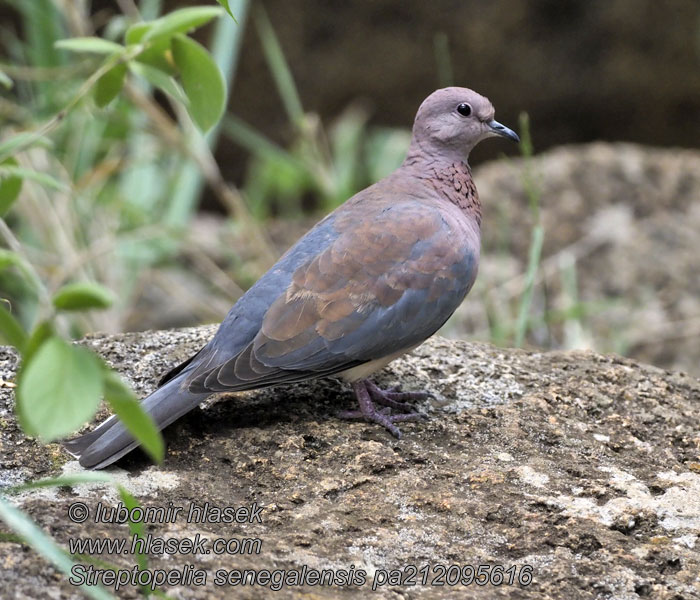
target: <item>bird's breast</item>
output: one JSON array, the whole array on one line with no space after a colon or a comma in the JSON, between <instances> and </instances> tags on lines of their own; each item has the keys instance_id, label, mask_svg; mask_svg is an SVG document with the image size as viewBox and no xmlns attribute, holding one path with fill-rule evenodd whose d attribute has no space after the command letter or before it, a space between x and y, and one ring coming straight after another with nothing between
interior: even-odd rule
<instances>
[{"instance_id":1,"label":"bird's breast","mask_svg":"<svg viewBox=\"0 0 700 600\"><path fill-rule=\"evenodd\" d=\"M470 167L466 162L456 162L446 166L436 167L432 169L426 179L437 193L444 199L459 208L466 217L473 220L480 228L482 215L481 204L476 186L473 180Z\"/></svg>"}]
</instances>

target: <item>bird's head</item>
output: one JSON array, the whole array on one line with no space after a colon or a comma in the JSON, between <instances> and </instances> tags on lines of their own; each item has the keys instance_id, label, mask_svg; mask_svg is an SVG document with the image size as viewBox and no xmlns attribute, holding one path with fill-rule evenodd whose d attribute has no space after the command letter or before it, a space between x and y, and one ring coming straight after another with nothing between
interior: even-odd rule
<instances>
[{"instance_id":1,"label":"bird's head","mask_svg":"<svg viewBox=\"0 0 700 600\"><path fill-rule=\"evenodd\" d=\"M471 150L481 141L489 137L500 136L519 142L517 133L494 120L494 107L488 99L468 88L448 87L436 91L426 98L419 108L413 127L412 152L418 152L451 160L466 160Z\"/></svg>"}]
</instances>

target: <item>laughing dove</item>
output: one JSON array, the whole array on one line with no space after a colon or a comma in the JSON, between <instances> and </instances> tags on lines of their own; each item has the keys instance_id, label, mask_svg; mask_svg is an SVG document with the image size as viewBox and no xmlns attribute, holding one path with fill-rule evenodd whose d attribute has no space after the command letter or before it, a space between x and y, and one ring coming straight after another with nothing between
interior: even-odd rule
<instances>
[{"instance_id":1,"label":"laughing dove","mask_svg":"<svg viewBox=\"0 0 700 600\"><path fill-rule=\"evenodd\" d=\"M404 163L387 177L353 196L309 231L239 299L223 321L213 339L195 355L166 374L157 389L141 403L161 430L213 394L254 389L334 375L351 383L360 408L343 416L379 423L397 437L401 434L395 423L421 417L404 401L422 398L427 394L382 390L367 378L435 333L455 311L474 283L479 263L481 206L467 161L471 149L484 138L499 136L518 141L516 133L494 120L494 107L486 98L466 88L452 87L435 91L420 106L414 124L411 144ZM83 467L100 469L115 461L139 445L114 415L92 432L65 443L67 450L79 458ZM388 408L377 410L375 402Z\"/></svg>"}]
</instances>

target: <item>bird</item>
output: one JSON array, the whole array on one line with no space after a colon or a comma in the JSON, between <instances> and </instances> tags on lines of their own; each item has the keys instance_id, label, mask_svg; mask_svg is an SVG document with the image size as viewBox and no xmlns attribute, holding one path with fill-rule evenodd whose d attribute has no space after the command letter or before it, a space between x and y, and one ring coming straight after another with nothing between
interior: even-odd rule
<instances>
[{"instance_id":1,"label":"bird","mask_svg":"<svg viewBox=\"0 0 700 600\"><path fill-rule=\"evenodd\" d=\"M257 389L330 376L340 377L352 386L359 409L340 413L341 417L377 423L400 439L397 423L424 418L411 404L432 395L426 392L403 392L399 388L381 389L369 376L431 337L448 319L471 290L477 274L480 252L481 206L468 161L469 153L482 139L500 137L519 142L518 134L494 119L495 111L489 99L466 87L447 87L431 93L420 105L413 124L411 142L404 161L393 173L352 196L308 231L233 306L210 341L200 351L162 376L158 388L140 404L160 430L175 421L213 394ZM87 469L104 469L140 445L114 415L91 432L63 443L66 449Z\"/></svg>"}]
</instances>

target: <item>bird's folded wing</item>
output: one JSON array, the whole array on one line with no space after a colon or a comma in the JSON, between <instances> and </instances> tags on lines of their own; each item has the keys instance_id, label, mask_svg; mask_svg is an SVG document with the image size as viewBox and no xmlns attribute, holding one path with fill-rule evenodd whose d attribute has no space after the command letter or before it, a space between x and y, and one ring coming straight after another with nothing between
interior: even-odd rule
<instances>
[{"instance_id":1,"label":"bird's folded wing","mask_svg":"<svg viewBox=\"0 0 700 600\"><path fill-rule=\"evenodd\" d=\"M213 360L193 371L186 383L192 393L251 389L335 373L413 346L433 334L448 318L466 295L475 278L478 260L478 240L465 240L463 225L453 213L444 214L434 206L415 201L375 207L369 210L339 212L333 225L337 235L318 252L307 257L293 272L290 283L271 303L254 338L236 355L221 361Z\"/></svg>"}]
</instances>

